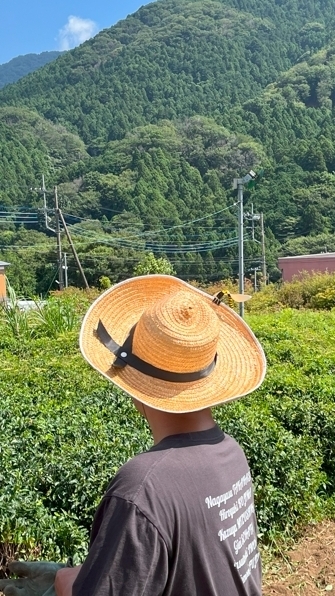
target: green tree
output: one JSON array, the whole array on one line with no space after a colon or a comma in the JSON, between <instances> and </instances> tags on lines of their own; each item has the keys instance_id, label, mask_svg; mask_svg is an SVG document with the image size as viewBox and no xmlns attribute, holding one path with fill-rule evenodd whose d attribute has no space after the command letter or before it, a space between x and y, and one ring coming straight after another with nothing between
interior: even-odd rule
<instances>
[{"instance_id":1,"label":"green tree","mask_svg":"<svg viewBox=\"0 0 335 596\"><path fill-rule=\"evenodd\" d=\"M152 252L148 252L143 258L135 267L133 273L134 276L138 276L152 274L175 275L175 271L172 265L168 259L163 257L156 258Z\"/></svg>"}]
</instances>

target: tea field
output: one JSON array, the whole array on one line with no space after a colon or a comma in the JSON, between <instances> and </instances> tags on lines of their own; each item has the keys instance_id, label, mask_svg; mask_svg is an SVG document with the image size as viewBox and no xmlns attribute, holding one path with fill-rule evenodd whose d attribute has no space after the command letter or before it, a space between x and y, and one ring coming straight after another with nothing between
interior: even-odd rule
<instances>
[{"instance_id":1,"label":"tea field","mask_svg":"<svg viewBox=\"0 0 335 596\"><path fill-rule=\"evenodd\" d=\"M1 406L0 429L0 564L13 555L60 560L72 555L77 563L85 556L92 517L106 486L118 467L131 457L152 444L149 429L128 398L93 371L83 360L78 349L78 333L81 317L92 297L79 298L71 292L61 298L53 297L44 314L23 324L20 320L13 324L3 314L0 320L0 394ZM263 345L268 359L268 373L263 386L251 396L215 409L215 418L224 430L239 441L247 454L253 474L260 535L264 545L272 544L295 535L312 520L333 516L335 481L335 311L298 310L282 308L274 312L247 313L247 320Z\"/></svg>"}]
</instances>

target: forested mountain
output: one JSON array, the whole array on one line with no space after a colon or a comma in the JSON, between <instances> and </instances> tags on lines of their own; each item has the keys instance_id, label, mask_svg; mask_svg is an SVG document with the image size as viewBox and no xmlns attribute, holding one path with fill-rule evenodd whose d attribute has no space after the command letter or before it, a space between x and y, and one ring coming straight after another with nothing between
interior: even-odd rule
<instances>
[{"instance_id":1,"label":"forested mountain","mask_svg":"<svg viewBox=\"0 0 335 596\"><path fill-rule=\"evenodd\" d=\"M21 205L37 210L41 205L41 196L29 190L39 183L43 172L50 189L57 183L62 204L91 282L95 283L105 273L115 280L129 274L145 250L170 257L179 276L209 281L237 273L236 231L237 227L236 197L232 189L232 179L252 169L264 168L264 177L255 188L245 193L246 210L264 211L268 265L275 280L277 251L291 254L295 247L300 253L312 246L314 252L335 244L335 133L334 114L335 86L335 3L329 0L161 0L141 8L138 12L36 72L0 91L0 125L5 131L0 140L0 150L5 158L0 183L0 203L14 214ZM246 270L259 264L259 230L246 220ZM0 230L0 257L13 261L17 229L14 219L9 242ZM37 279L37 289L46 290L43 280ZM48 245L45 258L52 261ZM22 247L19 262L26 258ZM303 241L313 236L313 242Z\"/></svg>"},{"instance_id":2,"label":"forested mountain","mask_svg":"<svg viewBox=\"0 0 335 596\"><path fill-rule=\"evenodd\" d=\"M26 198L28 189L41 183L41 174L47 171L50 175L73 163L82 159L87 155L84 143L81 139L58 124L54 124L26 108L5 107L0 109L0 200L3 207L11 207Z\"/></svg>"},{"instance_id":3,"label":"forested mountain","mask_svg":"<svg viewBox=\"0 0 335 596\"><path fill-rule=\"evenodd\" d=\"M77 131L87 144L97 139L109 140L120 138L134 126L198 114L214 116L221 123L227 125L229 121L228 111L231 106L242 103L255 96L269 83L298 60L304 52L316 49L331 37L335 18L335 4L330 0L318 0L305 3L300 0L288 0L277 5L275 0L244 2L240 0L163 0L142 7L138 12L75 49L32 76L3 91L0 102L33 107L49 119L69 125ZM312 23L323 14L322 23Z\"/></svg>"},{"instance_id":4,"label":"forested mountain","mask_svg":"<svg viewBox=\"0 0 335 596\"><path fill-rule=\"evenodd\" d=\"M0 65L0 89L9 84L14 83L28 74L55 60L63 52L53 51L48 52L44 52L37 54L32 53L15 57L8 62Z\"/></svg>"}]
</instances>

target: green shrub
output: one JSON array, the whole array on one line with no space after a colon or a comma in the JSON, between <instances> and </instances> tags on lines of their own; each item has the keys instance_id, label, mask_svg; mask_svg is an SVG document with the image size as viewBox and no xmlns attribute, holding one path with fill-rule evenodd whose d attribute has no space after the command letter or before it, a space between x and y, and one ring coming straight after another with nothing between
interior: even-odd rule
<instances>
[{"instance_id":1,"label":"green shrub","mask_svg":"<svg viewBox=\"0 0 335 596\"><path fill-rule=\"evenodd\" d=\"M109 277L107 276L101 276L99 279L99 286L102 291L109 289L112 285L112 283Z\"/></svg>"},{"instance_id":2,"label":"green shrub","mask_svg":"<svg viewBox=\"0 0 335 596\"><path fill-rule=\"evenodd\" d=\"M31 311L31 319L34 323L35 329L35 335L43 335L49 337L57 337L62 334L73 331L78 328L80 318L73 304L72 298L66 295L61 298L51 297L47 301L43 302L36 301L36 310Z\"/></svg>"},{"instance_id":3,"label":"green shrub","mask_svg":"<svg viewBox=\"0 0 335 596\"><path fill-rule=\"evenodd\" d=\"M323 310L329 310L335 307L335 287L329 287L324 290L324 292L319 292L311 297L310 301L311 307L316 309Z\"/></svg>"},{"instance_id":4,"label":"green shrub","mask_svg":"<svg viewBox=\"0 0 335 596\"><path fill-rule=\"evenodd\" d=\"M216 417L228 434L230 434L243 446L252 471L255 491L255 501L260 534L266 541L279 535L289 536L299 527L315 518L319 514L320 500L317 492L326 481L326 474L321 471L322 457L317 445L308 436L296 436L281 425L278 419L262 404L253 398L249 398L246 403L240 402L224 408L221 407Z\"/></svg>"},{"instance_id":5,"label":"green shrub","mask_svg":"<svg viewBox=\"0 0 335 596\"><path fill-rule=\"evenodd\" d=\"M0 477L1 492L0 509L0 543L13 544L21 551L39 552L40 556L51 558L63 558L72 554L82 557L87 548L89 530L95 509L109 481L120 465L149 444L150 436L143 420L135 411L129 398L114 390L85 364L77 349L77 333L55 340L35 338L23 352L2 351L2 362L6 361L5 372L0 379L1 418Z\"/></svg>"},{"instance_id":6,"label":"green shrub","mask_svg":"<svg viewBox=\"0 0 335 596\"><path fill-rule=\"evenodd\" d=\"M287 309L276 315L267 315L257 319L253 317L252 322L265 349L269 366L269 372L262 387L258 392L258 398L268 409L270 414L276 418L284 428L298 437L310 437L322 456L321 470L327 474L325 491L330 497L335 491L335 387L334 379L335 365L335 336L333 332L335 325L335 311L319 313L310 311L300 312Z\"/></svg>"},{"instance_id":7,"label":"green shrub","mask_svg":"<svg viewBox=\"0 0 335 596\"><path fill-rule=\"evenodd\" d=\"M37 299L32 302L34 307L24 311L16 294L14 289L8 283L8 299L5 303L0 303L0 320L5 328L5 332L0 339L0 348L10 344L12 338L20 338L21 341L28 341L33 337L48 337L55 338L62 334L67 333L79 328L79 324L91 303L100 293L96 290L78 290L74 288L70 288L63 292L54 292L48 300L42 301Z\"/></svg>"},{"instance_id":8,"label":"green shrub","mask_svg":"<svg viewBox=\"0 0 335 596\"><path fill-rule=\"evenodd\" d=\"M84 316L89 307L96 298L101 294L101 290L96 289L98 288L81 289L74 287L69 287L61 292L59 291L55 291L51 292L51 297L58 299L64 300L64 299L71 303L73 308L80 317Z\"/></svg>"},{"instance_id":9,"label":"green shrub","mask_svg":"<svg viewBox=\"0 0 335 596\"><path fill-rule=\"evenodd\" d=\"M279 310L284 306L280 300L278 294L278 288L273 284L269 284L271 285L264 286L261 291L253 292L251 300L247 301L245 304L245 310L250 313L257 312L261 313L270 312L275 312Z\"/></svg>"},{"instance_id":10,"label":"green shrub","mask_svg":"<svg viewBox=\"0 0 335 596\"><path fill-rule=\"evenodd\" d=\"M162 257L156 258L152 252L148 252L138 264L134 267L133 274L135 276L139 276L151 274L155 274L174 275L175 273L173 266L167 258Z\"/></svg>"},{"instance_id":11,"label":"green shrub","mask_svg":"<svg viewBox=\"0 0 335 596\"><path fill-rule=\"evenodd\" d=\"M253 295L252 299L245 304L245 310L250 313L261 312L274 312L284 308L305 309L329 310L335 307L335 273L316 273L312 275L305 274L291 281L280 284L272 284L262 287L261 291L254 293L250 285L246 286L245 292Z\"/></svg>"}]
</instances>

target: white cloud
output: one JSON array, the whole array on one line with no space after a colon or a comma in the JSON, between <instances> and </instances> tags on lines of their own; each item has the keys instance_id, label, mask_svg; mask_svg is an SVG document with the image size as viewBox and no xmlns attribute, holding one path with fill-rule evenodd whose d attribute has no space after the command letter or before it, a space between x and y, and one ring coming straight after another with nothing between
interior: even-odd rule
<instances>
[{"instance_id":1,"label":"white cloud","mask_svg":"<svg viewBox=\"0 0 335 596\"><path fill-rule=\"evenodd\" d=\"M59 49L63 51L73 48L94 36L98 31L98 26L94 21L87 19L83 19L79 17L70 15L66 24L59 32L58 35Z\"/></svg>"}]
</instances>

